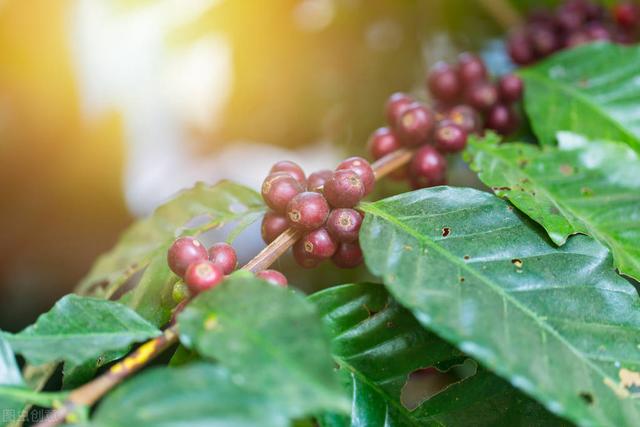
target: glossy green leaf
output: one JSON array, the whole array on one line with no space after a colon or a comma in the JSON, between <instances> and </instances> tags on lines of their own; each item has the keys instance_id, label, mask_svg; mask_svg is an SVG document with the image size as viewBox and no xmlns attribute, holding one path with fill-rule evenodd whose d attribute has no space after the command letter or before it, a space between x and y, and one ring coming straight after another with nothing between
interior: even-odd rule
<instances>
[{"instance_id":1,"label":"glossy green leaf","mask_svg":"<svg viewBox=\"0 0 640 427\"><path fill-rule=\"evenodd\" d=\"M14 351L21 354L31 363L35 365L62 360L77 365L108 351L122 349L133 343L143 341L160 334L160 331L133 311L120 303L70 294L59 300L50 311L40 316L35 323L17 334L4 334Z\"/></svg>"},{"instance_id":2,"label":"glossy green leaf","mask_svg":"<svg viewBox=\"0 0 640 427\"><path fill-rule=\"evenodd\" d=\"M419 321L544 404L550 410L583 425L615 426L632 425L640 418L640 399L634 398L635 389L629 381L640 369L640 303L636 289L613 271L611 257L607 249L588 236L576 235L559 248L551 242L537 225L515 212L512 206L493 195L475 190L437 187L405 194L362 206L366 213L361 232L361 241L367 265L371 272L381 277L399 302L411 310Z\"/></svg>"},{"instance_id":3,"label":"glossy green leaf","mask_svg":"<svg viewBox=\"0 0 640 427\"><path fill-rule=\"evenodd\" d=\"M260 195L252 190L240 185L227 181L223 181L215 185L210 186L200 183L191 189L181 192L176 198L161 206L149 217L134 224L124 233L115 247L99 258L89 273L79 285L77 291L81 293L92 293L102 296L109 297L126 281L149 264L154 257L164 257L169 246L176 237L183 235L195 235L231 222L240 220L265 209ZM167 280L156 276L154 280Z\"/></svg>"},{"instance_id":4,"label":"glossy green leaf","mask_svg":"<svg viewBox=\"0 0 640 427\"><path fill-rule=\"evenodd\" d=\"M589 141L575 134L561 132L558 136L559 146L539 148L528 144L509 144L497 145L495 137L488 137L484 140L471 141L468 152L473 159L472 168L478 172L480 179L500 197L508 198L514 205L545 228L554 242L563 245L570 234L581 233L588 234L610 248L613 254L616 267L624 274L640 280L640 160L637 153L624 144L613 142Z\"/></svg>"},{"instance_id":5,"label":"glossy green leaf","mask_svg":"<svg viewBox=\"0 0 640 427\"><path fill-rule=\"evenodd\" d=\"M537 423L549 426L563 423L538 404L515 389L505 381L481 368L472 376L453 383L412 410L406 408L401 401L401 394L409 375L419 368L442 367L456 363L463 355L459 350L424 329L412 314L398 304L381 285L360 284L334 287L310 296L310 300L317 306L332 337L332 350L335 359L347 377L347 385L354 400L351 418L330 414L324 415L321 419L323 426L375 426L474 425L529 425Z\"/></svg>"},{"instance_id":6,"label":"glossy green leaf","mask_svg":"<svg viewBox=\"0 0 640 427\"><path fill-rule=\"evenodd\" d=\"M251 391L237 384L232 375L222 368L202 363L198 363L182 367L159 367L143 373L128 381L107 396L97 409L92 421L92 425L99 426L173 427L182 426L204 426L247 427L252 426L283 427L288 425L287 402L276 402L263 395Z\"/></svg>"},{"instance_id":7,"label":"glossy green leaf","mask_svg":"<svg viewBox=\"0 0 640 427\"><path fill-rule=\"evenodd\" d=\"M578 48L563 51L536 65L518 71L525 83L525 108L535 133L543 144L553 144L557 131L572 131L593 138L622 141L640 153L640 116L637 112L640 95L640 81L638 77L640 66L640 45L631 47L602 43L592 43Z\"/></svg>"},{"instance_id":8,"label":"glossy green leaf","mask_svg":"<svg viewBox=\"0 0 640 427\"><path fill-rule=\"evenodd\" d=\"M259 392L268 394L279 400L286 401L292 414L300 416L322 410L349 410L348 400L340 387L332 362L328 340L324 333L320 319L313 305L295 290L270 285L247 272L240 272L233 275L217 288L196 297L177 318L182 343L188 347L196 349L201 355L216 359L231 370L238 381Z\"/></svg>"}]
</instances>

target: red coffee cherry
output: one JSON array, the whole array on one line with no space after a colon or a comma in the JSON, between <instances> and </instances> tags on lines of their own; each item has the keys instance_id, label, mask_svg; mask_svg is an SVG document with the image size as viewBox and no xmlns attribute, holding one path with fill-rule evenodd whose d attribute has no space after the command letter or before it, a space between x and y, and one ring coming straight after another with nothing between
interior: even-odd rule
<instances>
[{"instance_id":1,"label":"red coffee cherry","mask_svg":"<svg viewBox=\"0 0 640 427\"><path fill-rule=\"evenodd\" d=\"M357 172L351 169L344 170L336 170L333 174L330 180L325 183L323 193L328 203L333 207L354 207L364 197L365 191L365 187L360 176Z\"/></svg>"},{"instance_id":2,"label":"red coffee cherry","mask_svg":"<svg viewBox=\"0 0 640 427\"><path fill-rule=\"evenodd\" d=\"M297 264L304 268L310 269L318 266L322 260L317 258L313 257L306 252L302 240L298 240L293 246L292 250L293 256Z\"/></svg>"},{"instance_id":3,"label":"red coffee cherry","mask_svg":"<svg viewBox=\"0 0 640 427\"><path fill-rule=\"evenodd\" d=\"M443 153L455 153L461 151L466 147L467 141L467 133L459 126L450 121L446 121L440 123L437 127L434 134L435 145L438 150Z\"/></svg>"},{"instance_id":4,"label":"red coffee cherry","mask_svg":"<svg viewBox=\"0 0 640 427\"><path fill-rule=\"evenodd\" d=\"M337 246L335 242L328 232L324 227L322 227L309 232L303 236L301 240L304 252L309 257L321 260L330 258L335 253Z\"/></svg>"},{"instance_id":5,"label":"red coffee cherry","mask_svg":"<svg viewBox=\"0 0 640 427\"><path fill-rule=\"evenodd\" d=\"M286 161L280 161L274 164L271 169L269 173L270 175L279 172L283 172L288 174L295 178L299 182L302 187L306 187L306 179L305 174L303 170L299 165L294 162L285 160Z\"/></svg>"},{"instance_id":6,"label":"red coffee cherry","mask_svg":"<svg viewBox=\"0 0 640 427\"><path fill-rule=\"evenodd\" d=\"M403 144L408 146L413 147L425 144L429 142L434 125L435 119L433 112L429 108L422 104L418 103L414 103L407 107L401 114L396 123L396 128L397 135Z\"/></svg>"},{"instance_id":7,"label":"red coffee cherry","mask_svg":"<svg viewBox=\"0 0 640 427\"><path fill-rule=\"evenodd\" d=\"M287 207L287 216L291 225L296 228L304 230L312 230L322 226L325 222L330 210L329 206L326 199L322 194L315 192L303 192L294 197L289 203Z\"/></svg>"},{"instance_id":8,"label":"red coffee cherry","mask_svg":"<svg viewBox=\"0 0 640 427\"><path fill-rule=\"evenodd\" d=\"M174 241L168 250L167 261L170 268L174 273L181 277L183 277L189 265L195 262L206 260L209 257L205 246L196 239L192 237L181 237Z\"/></svg>"},{"instance_id":9,"label":"red coffee cherry","mask_svg":"<svg viewBox=\"0 0 640 427\"><path fill-rule=\"evenodd\" d=\"M423 146L413 156L409 169L412 186L415 188L424 188L443 184L445 179L446 169L446 160L433 146Z\"/></svg>"},{"instance_id":10,"label":"red coffee cherry","mask_svg":"<svg viewBox=\"0 0 640 427\"><path fill-rule=\"evenodd\" d=\"M523 88L524 87L523 82L519 77L513 74L508 74L501 77L498 83L498 87L501 100L506 103L514 103L518 101L522 98Z\"/></svg>"},{"instance_id":11,"label":"red coffee cherry","mask_svg":"<svg viewBox=\"0 0 640 427\"><path fill-rule=\"evenodd\" d=\"M192 294L196 295L199 293L212 288L220 284L224 279L224 272L220 267L211 261L206 260L193 263L187 269L184 279L185 282Z\"/></svg>"},{"instance_id":12,"label":"red coffee cherry","mask_svg":"<svg viewBox=\"0 0 640 427\"><path fill-rule=\"evenodd\" d=\"M529 41L528 37L525 32L520 31L511 35L507 42L507 48L509 55L514 62L519 65L528 65L534 62L537 57Z\"/></svg>"},{"instance_id":13,"label":"red coffee cherry","mask_svg":"<svg viewBox=\"0 0 640 427\"><path fill-rule=\"evenodd\" d=\"M486 81L477 83L468 89L465 95L466 102L471 106L481 111L489 111L498 101L498 91L494 85Z\"/></svg>"},{"instance_id":14,"label":"red coffee cherry","mask_svg":"<svg viewBox=\"0 0 640 427\"><path fill-rule=\"evenodd\" d=\"M483 60L477 56L470 53L462 53L458 59L458 76L463 85L469 87L487 79L488 74Z\"/></svg>"},{"instance_id":15,"label":"red coffee cherry","mask_svg":"<svg viewBox=\"0 0 640 427\"><path fill-rule=\"evenodd\" d=\"M431 94L437 99L446 103L456 102L461 93L462 85L458 76L457 70L453 67L443 62L438 62L433 68L428 75L427 86Z\"/></svg>"},{"instance_id":16,"label":"red coffee cherry","mask_svg":"<svg viewBox=\"0 0 640 427\"><path fill-rule=\"evenodd\" d=\"M546 25L533 25L529 30L529 39L534 51L538 53L540 56L545 57L556 51L560 46L560 41L556 35L554 29Z\"/></svg>"},{"instance_id":17,"label":"red coffee cherry","mask_svg":"<svg viewBox=\"0 0 640 427\"><path fill-rule=\"evenodd\" d=\"M344 160L337 166L336 170L343 170L350 169L356 172L361 178L365 190L364 195L368 195L373 189L375 182L375 174L369 162L365 158L354 156L356 157L351 157Z\"/></svg>"},{"instance_id":18,"label":"red coffee cherry","mask_svg":"<svg viewBox=\"0 0 640 427\"><path fill-rule=\"evenodd\" d=\"M377 160L401 148L402 144L389 127L383 127L376 130L369 139L368 144L368 149L372 157Z\"/></svg>"},{"instance_id":19,"label":"red coffee cherry","mask_svg":"<svg viewBox=\"0 0 640 427\"><path fill-rule=\"evenodd\" d=\"M626 29L634 29L640 26L640 7L636 4L630 1L627 1L617 4L613 7L613 13L616 23L620 26Z\"/></svg>"},{"instance_id":20,"label":"red coffee cherry","mask_svg":"<svg viewBox=\"0 0 640 427\"><path fill-rule=\"evenodd\" d=\"M333 263L337 266L341 268L354 268L361 264L363 260L363 255L360 246L358 242L348 243L340 243L336 252L332 258Z\"/></svg>"},{"instance_id":21,"label":"red coffee cherry","mask_svg":"<svg viewBox=\"0 0 640 427\"><path fill-rule=\"evenodd\" d=\"M256 277L257 277L271 284L283 287L287 287L288 281L285 275L280 272L276 270L264 270L256 273Z\"/></svg>"},{"instance_id":22,"label":"red coffee cherry","mask_svg":"<svg viewBox=\"0 0 640 427\"><path fill-rule=\"evenodd\" d=\"M502 135L507 135L517 130L519 123L518 117L515 111L511 108L503 104L498 104L488 113L487 118L486 126Z\"/></svg>"},{"instance_id":23,"label":"red coffee cherry","mask_svg":"<svg viewBox=\"0 0 640 427\"><path fill-rule=\"evenodd\" d=\"M282 172L278 172L273 174L268 175L263 183L261 191L263 198L269 207L278 212L282 213L286 211L287 204L297 195L303 191L303 188L297 180L288 173Z\"/></svg>"},{"instance_id":24,"label":"red coffee cherry","mask_svg":"<svg viewBox=\"0 0 640 427\"><path fill-rule=\"evenodd\" d=\"M326 226L329 233L337 242L353 242L358 240L359 232L363 219L362 215L357 211L353 209L343 208L332 210L327 220Z\"/></svg>"},{"instance_id":25,"label":"red coffee cherry","mask_svg":"<svg viewBox=\"0 0 640 427\"><path fill-rule=\"evenodd\" d=\"M268 244L270 243L286 230L289 228L289 221L285 215L279 214L273 211L269 211L265 213L262 221L261 230L261 234L264 242Z\"/></svg>"},{"instance_id":26,"label":"red coffee cherry","mask_svg":"<svg viewBox=\"0 0 640 427\"><path fill-rule=\"evenodd\" d=\"M403 110L415 101L412 97L408 95L403 93L398 92L391 95L388 99L386 103L385 112L387 123L392 127L396 126L396 124Z\"/></svg>"},{"instance_id":27,"label":"red coffee cherry","mask_svg":"<svg viewBox=\"0 0 640 427\"><path fill-rule=\"evenodd\" d=\"M471 107L467 105L458 105L450 109L446 118L462 128L468 134L470 134L478 131L482 128L481 123L481 119L476 111Z\"/></svg>"},{"instance_id":28,"label":"red coffee cherry","mask_svg":"<svg viewBox=\"0 0 640 427\"><path fill-rule=\"evenodd\" d=\"M237 263L237 255L235 249L230 245L223 242L215 244L209 248L208 252L210 261L220 267L225 275L230 274L235 270Z\"/></svg>"},{"instance_id":29,"label":"red coffee cherry","mask_svg":"<svg viewBox=\"0 0 640 427\"><path fill-rule=\"evenodd\" d=\"M327 169L323 170L317 171L309 175L307 182L307 187L308 191L322 192L322 189L325 184L333 175L333 171Z\"/></svg>"}]
</instances>

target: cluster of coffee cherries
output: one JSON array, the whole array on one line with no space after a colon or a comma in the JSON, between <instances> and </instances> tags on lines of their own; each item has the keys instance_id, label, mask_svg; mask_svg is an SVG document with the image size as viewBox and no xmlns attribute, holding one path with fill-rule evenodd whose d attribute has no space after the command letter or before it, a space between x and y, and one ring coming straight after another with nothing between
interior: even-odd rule
<instances>
[{"instance_id":1,"label":"cluster of coffee cherries","mask_svg":"<svg viewBox=\"0 0 640 427\"><path fill-rule=\"evenodd\" d=\"M485 63L478 56L465 52L458 59L457 64L437 63L427 76L427 87L435 101L433 109L404 93L394 93L388 100L386 106L387 126L377 129L370 137L368 147L372 158L378 159L404 147L417 149L407 169L391 174L393 178L404 179L408 177L413 188L422 188L445 184L446 178L446 160L444 155L461 151L465 148L468 135L482 132L486 127L506 136L518 128L519 121L518 116L512 105L521 99L523 90L523 81L515 75L505 75L496 82L491 81Z\"/></svg>"},{"instance_id":2,"label":"cluster of coffee cherries","mask_svg":"<svg viewBox=\"0 0 640 427\"><path fill-rule=\"evenodd\" d=\"M172 296L176 302L183 302L189 295L194 296L206 290L211 289L220 284L226 276L234 271L237 265L237 254L233 247L226 243L216 243L208 249L198 240L192 237L180 237L172 243L167 254L168 265L173 272L183 280L174 286ZM256 276L274 285L287 286L287 279L283 274L275 270L264 270L256 274Z\"/></svg>"},{"instance_id":3,"label":"cluster of coffee cherries","mask_svg":"<svg viewBox=\"0 0 640 427\"><path fill-rule=\"evenodd\" d=\"M262 224L262 238L268 245L291 226L304 234L293 246L293 254L297 263L304 268L313 268L324 260L331 259L336 266L343 268L353 268L362 263L362 253L358 240L363 214L355 208L361 199L372 191L375 181L374 171L368 161L360 157L352 157L341 162L335 170L322 170L312 173L307 177L300 166L290 161L280 161L273 165L261 188L262 197L271 210L265 214Z\"/></svg>"},{"instance_id":4,"label":"cluster of coffee cherries","mask_svg":"<svg viewBox=\"0 0 640 427\"><path fill-rule=\"evenodd\" d=\"M525 25L515 31L509 36L507 44L509 54L514 62L520 65L528 65L548 56L559 50L595 41L608 41L625 44L637 42L640 29L640 7L632 1L626 1L615 4L609 12L600 5L588 0L567 0L554 10L536 10L528 15Z\"/></svg>"}]
</instances>

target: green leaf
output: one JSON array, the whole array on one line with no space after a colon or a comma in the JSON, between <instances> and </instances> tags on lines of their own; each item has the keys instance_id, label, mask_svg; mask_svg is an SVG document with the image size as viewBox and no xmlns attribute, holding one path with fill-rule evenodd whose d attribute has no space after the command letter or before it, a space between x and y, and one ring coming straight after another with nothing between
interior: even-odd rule
<instances>
[{"instance_id":1,"label":"green leaf","mask_svg":"<svg viewBox=\"0 0 640 427\"><path fill-rule=\"evenodd\" d=\"M22 354L31 363L36 365L62 360L77 365L108 351L122 349L133 343L143 341L160 334L160 331L133 311L120 303L70 294L59 300L50 311L40 316L35 323L17 334L4 333L4 337L8 340L15 352Z\"/></svg>"},{"instance_id":2,"label":"green leaf","mask_svg":"<svg viewBox=\"0 0 640 427\"><path fill-rule=\"evenodd\" d=\"M634 425L640 417L640 400L633 398L635 391L630 380L640 368L640 303L636 289L613 271L611 256L605 248L588 236L576 235L558 249L537 226L515 212L508 203L492 195L475 190L437 187L405 194L362 206L366 214L360 234L366 263L373 274L380 276L400 303L411 310L419 321L544 404L550 410L583 425Z\"/></svg>"},{"instance_id":3,"label":"green leaf","mask_svg":"<svg viewBox=\"0 0 640 427\"><path fill-rule=\"evenodd\" d=\"M135 426L139 427L208 426L243 427L255 426L276 427L283 427L288 425L286 402L274 402L267 397L246 389L236 383L231 374L219 367L202 363L198 363L178 368L164 367L154 368L135 377L119 387L104 399L95 413L92 424L96 426Z\"/></svg>"},{"instance_id":4,"label":"green leaf","mask_svg":"<svg viewBox=\"0 0 640 427\"><path fill-rule=\"evenodd\" d=\"M270 285L246 272L240 272L233 275L217 288L196 297L178 317L178 326L183 344L198 351L201 355L214 358L231 370L238 381L259 392L267 394L287 403L293 416L300 416L322 410L349 411L348 400L342 391L333 367L328 340L324 333L320 319L313 306L297 291Z\"/></svg>"},{"instance_id":5,"label":"green leaf","mask_svg":"<svg viewBox=\"0 0 640 427\"><path fill-rule=\"evenodd\" d=\"M227 181L223 181L211 187L200 182L191 189L184 191L171 201L159 207L150 217L135 223L126 231L113 249L100 257L86 277L82 280L77 289L78 293L91 293L105 297L109 297L124 283L136 273L142 270L156 257L166 257L166 251L176 237L184 235L196 235L213 228L242 219L265 209L260 195L252 190L240 185ZM154 280L168 280L154 275Z\"/></svg>"},{"instance_id":6,"label":"green leaf","mask_svg":"<svg viewBox=\"0 0 640 427\"><path fill-rule=\"evenodd\" d=\"M382 286L373 284L359 284L334 287L310 296L310 300L317 305L326 326L332 336L332 351L336 361L347 376L348 386L354 399L352 419L331 414L324 415L321 420L324 426L423 425L529 425L536 423L548 426L561 423L538 404L520 393L503 380L481 368L472 376L453 383L412 410L406 408L401 401L401 394L409 375L417 369L431 367L445 367L456 363L463 355L460 351L423 328L412 315L395 301Z\"/></svg>"},{"instance_id":7,"label":"green leaf","mask_svg":"<svg viewBox=\"0 0 640 427\"><path fill-rule=\"evenodd\" d=\"M616 267L623 274L640 280L640 183L640 160L635 152L623 144L614 142L588 141L578 135L562 132L558 135L559 147L538 147L527 144L510 144L496 145L494 137L470 141L468 152L473 159L472 168L479 172L480 179L500 197L508 198L514 205L545 228L554 242L563 245L570 234L587 233L611 249Z\"/></svg>"},{"instance_id":8,"label":"green leaf","mask_svg":"<svg viewBox=\"0 0 640 427\"><path fill-rule=\"evenodd\" d=\"M534 66L522 69L518 72L525 82L525 108L535 133L543 144L553 144L557 131L573 131L592 138L605 139L624 142L640 153L640 116L637 111L640 94L640 83L638 79L638 70L640 66L640 46L629 47L602 43L592 43L578 48L565 50Z\"/></svg>"}]
</instances>

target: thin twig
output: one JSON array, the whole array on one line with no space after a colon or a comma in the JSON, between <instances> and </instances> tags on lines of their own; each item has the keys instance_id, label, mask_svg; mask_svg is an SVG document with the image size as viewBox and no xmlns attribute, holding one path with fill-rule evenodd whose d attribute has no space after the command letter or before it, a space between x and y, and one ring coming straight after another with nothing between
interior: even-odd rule
<instances>
[{"instance_id":1,"label":"thin twig","mask_svg":"<svg viewBox=\"0 0 640 427\"><path fill-rule=\"evenodd\" d=\"M509 30L521 25L523 20L519 13L508 0L477 0L484 8L500 25L505 30Z\"/></svg>"},{"instance_id":2,"label":"thin twig","mask_svg":"<svg viewBox=\"0 0 640 427\"><path fill-rule=\"evenodd\" d=\"M122 381L143 367L169 347L178 341L178 334L177 327L175 324L164 330L163 334L145 343L124 359L114 365L105 373L70 393L68 398L61 407L53 411L35 427L54 427L64 422L69 417L73 417L74 412L80 407L93 405L103 396ZM290 227L241 268L255 273L267 269L295 243L301 236L301 232ZM372 164L376 180L405 165L410 161L413 151L408 149L400 149L383 157Z\"/></svg>"}]
</instances>

